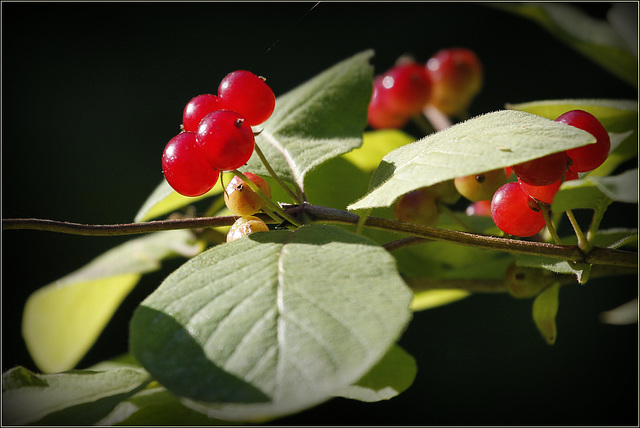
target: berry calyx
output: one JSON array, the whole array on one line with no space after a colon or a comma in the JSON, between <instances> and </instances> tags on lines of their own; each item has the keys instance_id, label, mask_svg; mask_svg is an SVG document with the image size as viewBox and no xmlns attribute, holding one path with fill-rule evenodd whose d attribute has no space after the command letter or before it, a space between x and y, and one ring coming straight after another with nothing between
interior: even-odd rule
<instances>
[{"instance_id":1,"label":"berry calyx","mask_svg":"<svg viewBox=\"0 0 640 428\"><path fill-rule=\"evenodd\" d=\"M209 191L216 183L220 175L219 171L211 167L203 158L197 147L195 134L191 132L184 132L177 135L170 140L165 147L162 157L162 167L165 178L171 187L177 192L185 196L194 197L199 196Z\"/></svg>"},{"instance_id":2,"label":"berry calyx","mask_svg":"<svg viewBox=\"0 0 640 428\"><path fill-rule=\"evenodd\" d=\"M512 166L513 171L519 179L528 184L536 186L540 186L549 185L563 178L566 173L568 165L568 158L566 152L557 152L539 158L524 162L520 164Z\"/></svg>"},{"instance_id":3,"label":"berry calyx","mask_svg":"<svg viewBox=\"0 0 640 428\"><path fill-rule=\"evenodd\" d=\"M412 191L402 195L394 205L394 216L397 220L430 226L433 226L438 223L439 213L436 196L430 187L424 187Z\"/></svg>"},{"instance_id":4,"label":"berry calyx","mask_svg":"<svg viewBox=\"0 0 640 428\"><path fill-rule=\"evenodd\" d=\"M579 128L592 134L596 139L596 143L568 150L566 152L571 161L570 169L574 172L588 172L600 166L608 157L611 145L609 134L599 120L591 114L582 110L573 110L560 115L555 121Z\"/></svg>"},{"instance_id":5,"label":"berry calyx","mask_svg":"<svg viewBox=\"0 0 640 428\"><path fill-rule=\"evenodd\" d=\"M254 214L261 210L265 203L258 193L254 192L248 184L238 176L234 176L226 186L224 194L224 200L227 207L234 215L241 216L246 216ZM255 184L262 193L269 198L271 197L271 190L269 185L264 179L257 175L249 172L243 174Z\"/></svg>"},{"instance_id":6,"label":"berry calyx","mask_svg":"<svg viewBox=\"0 0 640 428\"><path fill-rule=\"evenodd\" d=\"M461 195L473 202L491 199L496 190L506 183L507 179L504 168L500 168L486 172L462 177L458 177L454 179L454 183L457 190Z\"/></svg>"},{"instance_id":7,"label":"berry calyx","mask_svg":"<svg viewBox=\"0 0 640 428\"><path fill-rule=\"evenodd\" d=\"M250 126L256 126L266 121L272 114L275 108L276 99L273 91L267 84L264 79L246 70L237 70L224 77L220 83L218 89L218 94L222 107L237 112L244 117Z\"/></svg>"},{"instance_id":8,"label":"berry calyx","mask_svg":"<svg viewBox=\"0 0 640 428\"><path fill-rule=\"evenodd\" d=\"M221 109L219 98L215 95L211 94L202 94L191 99L186 105L183 111L183 118L182 122L184 130L188 132L196 132L196 131L201 120L208 114L214 111Z\"/></svg>"},{"instance_id":9,"label":"berry calyx","mask_svg":"<svg viewBox=\"0 0 640 428\"><path fill-rule=\"evenodd\" d=\"M234 111L226 110L219 110L208 114L201 121L195 134L197 143L204 158L210 166L221 171L235 170L247 163L253 153L255 146L255 140L253 131L243 116Z\"/></svg>"},{"instance_id":10,"label":"berry calyx","mask_svg":"<svg viewBox=\"0 0 640 428\"><path fill-rule=\"evenodd\" d=\"M230 228L226 238L226 242L231 242L253 233L265 231L269 231L268 226L260 218L253 216L245 216L238 218Z\"/></svg>"},{"instance_id":11,"label":"berry calyx","mask_svg":"<svg viewBox=\"0 0 640 428\"><path fill-rule=\"evenodd\" d=\"M521 237L529 237L534 235L541 231L545 225L545 221L542 213L537 207L536 203L520 186L517 182L509 182L498 189L493 196L491 204L491 215L494 222L499 229L508 234Z\"/></svg>"},{"instance_id":12,"label":"berry calyx","mask_svg":"<svg viewBox=\"0 0 640 428\"><path fill-rule=\"evenodd\" d=\"M482 88L483 80L483 67L477 56L472 50L464 48L447 48L437 52L426 62L426 68L432 83L432 93L429 103L448 116L459 116L465 114L472 101Z\"/></svg>"}]
</instances>

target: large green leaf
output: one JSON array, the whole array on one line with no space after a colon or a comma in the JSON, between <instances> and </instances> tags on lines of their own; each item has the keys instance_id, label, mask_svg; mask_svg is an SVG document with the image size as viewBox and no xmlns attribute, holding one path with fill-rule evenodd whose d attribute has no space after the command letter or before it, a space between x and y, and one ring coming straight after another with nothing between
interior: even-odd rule
<instances>
[{"instance_id":1,"label":"large green leaf","mask_svg":"<svg viewBox=\"0 0 640 428\"><path fill-rule=\"evenodd\" d=\"M552 210L560 212L572 209L584 208L595 209L597 210L602 209L612 202L638 203L638 169L631 169L615 176L600 177L594 176L587 176L582 179L568 181L562 184L561 188L554 198L552 206Z\"/></svg>"},{"instance_id":2,"label":"large green leaf","mask_svg":"<svg viewBox=\"0 0 640 428\"><path fill-rule=\"evenodd\" d=\"M192 233L185 230L177 230L156 233L134 239L112 249L98 257L82 268L34 292L26 302L23 315L22 333L33 360L40 369L47 373L64 371L73 368L92 346L120 304L138 282L141 274L158 269L162 259L176 255L193 256L203 249L202 243L195 241Z\"/></svg>"},{"instance_id":3,"label":"large green leaf","mask_svg":"<svg viewBox=\"0 0 640 428\"><path fill-rule=\"evenodd\" d=\"M184 402L213 417L228 420L255 420L295 412L324 401L360 379L376 364L399 337L410 318L411 293L397 272L394 258L372 241L334 226L310 225L294 231L275 231L256 233L242 239L215 247L195 257L173 273L135 311L131 324L131 351L139 362L164 386L177 395L187 398Z\"/></svg>"},{"instance_id":4,"label":"large green leaf","mask_svg":"<svg viewBox=\"0 0 640 428\"><path fill-rule=\"evenodd\" d=\"M594 137L585 131L532 114L513 110L501 110L476 117L457 124L393 151L384 157L380 165L373 174L371 185L372 191L360 200L347 207L352 210L389 206L400 196L418 188L428 186L460 176L464 176L513 165L553 153L594 143Z\"/></svg>"},{"instance_id":5,"label":"large green leaf","mask_svg":"<svg viewBox=\"0 0 640 428\"><path fill-rule=\"evenodd\" d=\"M509 109L524 111L551 119L555 119L565 112L577 109L586 111L598 118L610 135L611 139L611 151L609 156L603 164L588 174L592 176L605 176L610 174L618 165L637 156L638 144L638 100L594 99L561 99L559 100L549 100L505 105Z\"/></svg>"},{"instance_id":6,"label":"large green leaf","mask_svg":"<svg viewBox=\"0 0 640 428\"><path fill-rule=\"evenodd\" d=\"M143 369L121 368L102 372L86 370L55 374L36 374L20 366L3 373L2 407L3 411L3 424L18 425L37 423L45 425L90 425L96 423L114 408L122 400L133 394L150 381L149 375Z\"/></svg>"},{"instance_id":7,"label":"large green leaf","mask_svg":"<svg viewBox=\"0 0 640 428\"><path fill-rule=\"evenodd\" d=\"M498 3L494 5L532 20L540 25L556 37L583 54L613 74L637 88L638 76L638 68L637 51L633 52L626 41L612 26L610 22L593 18L575 6L561 3L535 2L531 3ZM637 4L629 13L629 20L638 13ZM637 41L637 17L635 23L635 38Z\"/></svg>"},{"instance_id":8,"label":"large green leaf","mask_svg":"<svg viewBox=\"0 0 640 428\"><path fill-rule=\"evenodd\" d=\"M339 63L289 92L277 98L275 112L265 123L262 131L256 138L256 142L275 171L282 178L296 183L300 188L304 188L304 178L307 173L327 160L348 152L362 144L362 134L367 122L367 109L372 90L373 67L369 64L369 60L373 55L373 51L367 50ZM267 171L255 153L244 170L251 171L258 174L267 174Z\"/></svg>"}]
</instances>

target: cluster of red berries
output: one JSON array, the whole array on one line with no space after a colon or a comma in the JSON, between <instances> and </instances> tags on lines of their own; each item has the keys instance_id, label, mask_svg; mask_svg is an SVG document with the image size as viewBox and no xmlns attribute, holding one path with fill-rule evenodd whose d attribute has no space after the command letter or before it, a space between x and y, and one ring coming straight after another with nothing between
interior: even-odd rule
<instances>
[{"instance_id":1,"label":"cluster of red berries","mask_svg":"<svg viewBox=\"0 0 640 428\"><path fill-rule=\"evenodd\" d=\"M494 222L503 232L516 236L527 237L539 233L546 224L539 206L539 202L550 206L563 181L578 179L578 173L591 171L601 165L608 157L611 145L610 138L606 130L596 117L584 110L572 110L561 115L554 120L590 132L596 139L596 143L552 154L511 167L517 178L516 182L506 183L497 190L491 200L491 215Z\"/></svg>"},{"instance_id":2,"label":"cluster of red berries","mask_svg":"<svg viewBox=\"0 0 640 428\"><path fill-rule=\"evenodd\" d=\"M471 102L481 89L483 80L483 68L477 56L472 50L464 48L449 48L438 51L424 65L412 59L402 59L388 71L374 78L373 91L368 111L368 123L374 129L391 128L402 128L411 117L419 113L428 105L435 107L447 116L457 116L465 113Z\"/></svg>"},{"instance_id":3,"label":"cluster of red berries","mask_svg":"<svg viewBox=\"0 0 640 428\"><path fill-rule=\"evenodd\" d=\"M165 178L174 190L183 195L192 197L199 196L209 191L217 182L221 172L234 170L246 164L252 155L255 147L255 136L251 127L262 124L271 116L275 107L275 95L264 79L248 71L239 70L226 75L219 84L217 95L209 94L198 95L190 100L184 108L182 123L183 132L172 138L165 147L162 158L162 167Z\"/></svg>"},{"instance_id":4,"label":"cluster of red berries","mask_svg":"<svg viewBox=\"0 0 640 428\"><path fill-rule=\"evenodd\" d=\"M457 193L472 201L467 210L467 214L491 216L497 227L507 234L522 237L530 237L540 232L546 224L542 210L542 205L550 206L563 181L578 179L578 173L588 172L600 166L608 156L611 144L609 135L603 125L591 114L582 110L573 110L560 115L556 121L587 131L596 138L596 143L573 149L552 154L516 165L454 179L453 184ZM431 226L437 223L439 213L437 202L452 203L456 200L446 182L416 190L402 196L395 205L395 215L397 219ZM515 175L515 180L509 181L511 175ZM442 189L448 189L445 194Z\"/></svg>"}]
</instances>

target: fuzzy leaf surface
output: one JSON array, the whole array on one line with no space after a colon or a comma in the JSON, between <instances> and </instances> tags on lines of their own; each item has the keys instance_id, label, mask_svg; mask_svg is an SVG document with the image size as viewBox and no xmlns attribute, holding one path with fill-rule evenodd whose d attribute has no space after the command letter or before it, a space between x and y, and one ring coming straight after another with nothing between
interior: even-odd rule
<instances>
[{"instance_id":1,"label":"fuzzy leaf surface","mask_svg":"<svg viewBox=\"0 0 640 428\"><path fill-rule=\"evenodd\" d=\"M637 156L638 144L638 100L602 99L560 99L558 100L550 100L538 101L516 104L506 104L508 109L524 111L554 120L565 112L578 109L586 111L594 115L603 125L611 137L611 149L608 157L603 164L588 174L590 176L605 176L613 172L618 165Z\"/></svg>"},{"instance_id":2,"label":"fuzzy leaf surface","mask_svg":"<svg viewBox=\"0 0 640 428\"><path fill-rule=\"evenodd\" d=\"M36 423L47 425L92 425L104 416L121 401L134 393L151 379L143 369L121 368L102 372L85 370L54 374L36 374L20 366L3 373L3 423L20 425Z\"/></svg>"},{"instance_id":3,"label":"fuzzy leaf surface","mask_svg":"<svg viewBox=\"0 0 640 428\"><path fill-rule=\"evenodd\" d=\"M368 61L373 55L373 51L367 50L337 64L283 95L278 97L273 115L264 123L262 132L256 137L256 142L275 171L281 178L295 183L303 190L305 175L319 165L332 158L348 152L362 144L362 134L367 124L367 109L372 91L373 68ZM255 152L247 166L241 170L262 174L268 173Z\"/></svg>"},{"instance_id":4,"label":"fuzzy leaf surface","mask_svg":"<svg viewBox=\"0 0 640 428\"><path fill-rule=\"evenodd\" d=\"M411 317L410 305L412 294L398 274L393 257L371 240L334 226L309 225L294 231L275 231L256 233L242 239L214 247L190 260L172 274L135 311L131 324L131 351L138 361L167 389L184 398L183 402L213 417L226 420L257 420L295 412L327 400L337 392L357 381L378 362L399 337Z\"/></svg>"},{"instance_id":5,"label":"fuzzy leaf surface","mask_svg":"<svg viewBox=\"0 0 640 428\"><path fill-rule=\"evenodd\" d=\"M94 343L120 304L138 282L142 274L159 268L162 259L178 255L193 256L202 250L202 245L195 241L191 232L183 230L156 233L133 239L106 252L78 270L34 292L26 302L23 315L22 333L31 356L38 367L48 373L69 370L78 363Z\"/></svg>"},{"instance_id":6,"label":"fuzzy leaf surface","mask_svg":"<svg viewBox=\"0 0 640 428\"><path fill-rule=\"evenodd\" d=\"M585 131L532 114L513 110L501 110L479 116L457 124L393 151L384 157L381 163L373 174L370 186L371 191L360 200L350 205L347 209L354 210L390 206L403 194L416 189L459 177L510 166L560 151L595 143L595 138Z\"/></svg>"}]
</instances>

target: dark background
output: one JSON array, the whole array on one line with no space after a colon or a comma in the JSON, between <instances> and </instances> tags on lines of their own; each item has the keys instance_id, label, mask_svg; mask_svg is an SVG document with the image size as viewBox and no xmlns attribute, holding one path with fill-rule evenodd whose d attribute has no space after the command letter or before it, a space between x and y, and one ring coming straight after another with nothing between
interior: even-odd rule
<instances>
[{"instance_id":1,"label":"dark background","mask_svg":"<svg viewBox=\"0 0 640 428\"><path fill-rule=\"evenodd\" d=\"M276 94L284 93L332 65L365 49L374 48L376 73L388 69L399 55L408 52L423 62L442 47L464 46L475 50L485 66L485 86L469 111L473 115L503 108L505 103L564 98L636 98L638 92L552 37L534 23L477 3L359 3L337 2L320 4L309 13L315 2L247 3L2 3L2 217L34 217L97 224L129 222L162 177L160 159L165 143L178 132L183 106L194 95L215 91L219 80L230 71L243 68L265 76ZM562 289L558 318L559 338L554 346L546 346L531 320L531 300L521 301L504 296L476 296L457 303L417 314L399 343L417 359L419 373L412 388L390 401L370 404L338 399L273 424L412 425L633 425L638 423L638 325L612 326L599 323L598 315L637 296L637 276L598 280ZM2 235L2 371L19 364L36 371L20 336L21 309L30 293L80 267L127 238L81 237L34 231L5 231ZM81 368L126 351L128 318L137 303L183 262L175 259L144 279L125 302L94 348L80 364ZM636 206L612 207L606 217L611 225L637 226ZM606 3L579 4L592 16L603 18L610 5Z\"/></svg>"}]
</instances>

